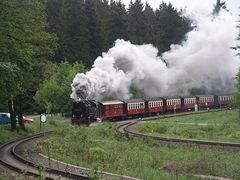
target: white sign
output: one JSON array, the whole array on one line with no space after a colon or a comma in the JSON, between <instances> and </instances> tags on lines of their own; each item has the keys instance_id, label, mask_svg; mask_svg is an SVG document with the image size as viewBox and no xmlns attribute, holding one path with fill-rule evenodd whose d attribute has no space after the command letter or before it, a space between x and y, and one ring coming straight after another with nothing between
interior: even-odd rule
<instances>
[{"instance_id":1,"label":"white sign","mask_svg":"<svg viewBox=\"0 0 240 180\"><path fill-rule=\"evenodd\" d=\"M41 114L41 115L40 119L42 123L45 123L46 121L46 115L45 114Z\"/></svg>"}]
</instances>

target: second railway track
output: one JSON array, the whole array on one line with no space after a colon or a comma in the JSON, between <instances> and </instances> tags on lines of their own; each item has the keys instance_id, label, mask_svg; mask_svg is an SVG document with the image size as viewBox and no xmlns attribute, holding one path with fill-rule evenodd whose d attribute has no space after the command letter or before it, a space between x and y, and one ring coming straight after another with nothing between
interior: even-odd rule
<instances>
[{"instance_id":1,"label":"second railway track","mask_svg":"<svg viewBox=\"0 0 240 180\"><path fill-rule=\"evenodd\" d=\"M174 138L170 138L158 136L155 136L147 134L142 133L137 130L137 126L138 124L143 122L144 121L149 121L157 119L157 118L151 119L153 118L144 118L140 120L125 121L127 122L120 123L118 124L116 129L121 133L126 133L133 136L143 138L150 138L164 143L173 143L188 144L199 145L216 147L229 148L236 149L240 149L240 143L225 142L217 141L212 141L198 140L190 139ZM173 117L172 115L170 116L165 116L160 118L166 118ZM179 115L184 117L184 113ZM191 115L189 114L185 114L185 115L187 115Z\"/></svg>"}]
</instances>

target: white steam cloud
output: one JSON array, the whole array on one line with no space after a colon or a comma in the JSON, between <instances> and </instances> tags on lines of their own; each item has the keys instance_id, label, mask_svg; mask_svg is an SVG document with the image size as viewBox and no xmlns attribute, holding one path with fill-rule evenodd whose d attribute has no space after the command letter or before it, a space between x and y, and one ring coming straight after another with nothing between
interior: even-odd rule
<instances>
[{"instance_id":1,"label":"white steam cloud","mask_svg":"<svg viewBox=\"0 0 240 180\"><path fill-rule=\"evenodd\" d=\"M163 53L162 57L157 56L158 50L149 44L145 45L133 45L128 41L120 40L116 40L114 47L110 49L107 53L103 53L102 57L98 57L95 61L92 69L85 74L81 73L76 75L73 81L71 98L76 100L83 99L100 99L109 96L119 99L126 99L131 97L129 90L132 85L143 91L146 96L151 97L170 95L187 95L192 88L203 89L207 93L227 93L233 91L234 87L234 78L238 70L239 65L238 58L230 47L235 46L238 33L236 26L236 19L226 12L222 12L215 18L211 16L201 15L197 20L197 28L190 32L186 35L187 39L182 45L172 45L170 51Z\"/></svg>"}]
</instances>

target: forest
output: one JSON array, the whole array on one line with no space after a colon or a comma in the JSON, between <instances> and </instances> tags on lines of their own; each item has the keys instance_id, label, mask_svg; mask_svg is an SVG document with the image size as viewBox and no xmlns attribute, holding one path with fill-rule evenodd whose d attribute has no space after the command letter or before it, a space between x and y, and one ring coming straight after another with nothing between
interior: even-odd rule
<instances>
[{"instance_id":1,"label":"forest","mask_svg":"<svg viewBox=\"0 0 240 180\"><path fill-rule=\"evenodd\" d=\"M0 111L11 112L11 125L12 129L17 129L16 118L18 115L19 125L21 129L25 128L22 118L23 114L30 113L39 113L43 112L54 113L67 113L71 112L71 101L70 97L72 80L77 72L85 72L92 66L95 59L114 45L115 39L121 39L128 40L135 44L152 44L159 49L159 55L164 52L170 49L170 44L181 44L185 39L185 34L194 28L191 18L186 16L184 9L177 9L170 3L162 2L155 11L148 3L143 3L139 0L131 1L127 7L120 1L106 0L20 0L1 0L0 5L0 71L1 75L0 82ZM219 12L220 1L217 1L214 10Z\"/></svg>"}]
</instances>

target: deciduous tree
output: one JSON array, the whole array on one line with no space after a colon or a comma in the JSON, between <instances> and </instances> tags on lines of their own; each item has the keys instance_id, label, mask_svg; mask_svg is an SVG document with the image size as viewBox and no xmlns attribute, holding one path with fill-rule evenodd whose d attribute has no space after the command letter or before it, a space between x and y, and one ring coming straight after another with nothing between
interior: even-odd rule
<instances>
[{"instance_id":1,"label":"deciduous tree","mask_svg":"<svg viewBox=\"0 0 240 180\"><path fill-rule=\"evenodd\" d=\"M13 111L15 111L18 115L18 119L20 128L24 129L24 125L22 115L22 95L26 93L26 91L32 84L32 77L35 72L33 72L33 66L37 61L48 58L55 52L53 51L56 46L55 42L56 40L55 36L51 34L46 32L47 23L46 18L45 5L43 0L31 0L33 1L25 0L20 1L18 0L2 0L0 4L0 50L0 62L9 63L9 67L12 67L13 73L17 77L14 82L10 82L9 86L15 87L19 87L17 93L15 90L8 93L7 99L14 103L9 104L9 107L14 107L14 110L9 109L11 116L14 116ZM12 129L16 128L12 125ZM17 71L13 69L18 69Z\"/></svg>"}]
</instances>

